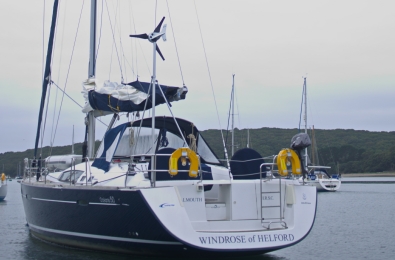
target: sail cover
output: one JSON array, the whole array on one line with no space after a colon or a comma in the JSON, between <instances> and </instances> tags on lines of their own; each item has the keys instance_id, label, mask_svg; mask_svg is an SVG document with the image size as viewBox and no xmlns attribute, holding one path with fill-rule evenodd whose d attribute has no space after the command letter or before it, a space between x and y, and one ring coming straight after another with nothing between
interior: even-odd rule
<instances>
[{"instance_id":1,"label":"sail cover","mask_svg":"<svg viewBox=\"0 0 395 260\"><path fill-rule=\"evenodd\" d=\"M152 102L151 97L152 91L152 87L150 88L151 83L136 81L125 84L120 84L113 82L106 81L99 90L97 86L101 84L98 84L97 80L91 78L83 83L83 93L86 103L86 104L82 111L85 113L95 110L113 113L143 111L144 107L148 109L152 108ZM156 85L155 102L155 106L168 102L181 100L185 98L188 91L187 87L178 87L162 85ZM165 97L163 97L162 92L164 93Z\"/></svg>"}]
</instances>

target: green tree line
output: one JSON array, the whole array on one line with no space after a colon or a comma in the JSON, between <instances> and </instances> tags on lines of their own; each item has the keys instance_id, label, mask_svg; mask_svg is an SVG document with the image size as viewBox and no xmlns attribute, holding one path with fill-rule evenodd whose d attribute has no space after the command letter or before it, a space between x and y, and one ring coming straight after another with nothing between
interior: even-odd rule
<instances>
[{"instance_id":1,"label":"green tree line","mask_svg":"<svg viewBox=\"0 0 395 260\"><path fill-rule=\"evenodd\" d=\"M388 171L395 172L395 131L389 132L373 132L361 130L343 129L328 130L314 129L314 139L316 146L320 166L331 166L330 173L339 173L370 173ZM290 147L292 137L300 132L298 129L262 128L257 129L234 129L234 151L241 148L247 147L247 142L249 147L257 151L264 157L278 154L281 149ZM224 159L224 150L220 130L209 129L201 132L203 136L220 159ZM231 131L223 131L223 133L228 153L228 157L231 158ZM311 159L312 157L311 150L309 146L308 152ZM308 133L310 137L313 136L311 130Z\"/></svg>"},{"instance_id":2,"label":"green tree line","mask_svg":"<svg viewBox=\"0 0 395 260\"><path fill-rule=\"evenodd\" d=\"M34 149L29 149L22 152L10 152L0 153L0 169L7 175L14 177L18 175L23 175L24 163L24 158L33 159L34 155ZM38 153L43 159L51 155L62 155L71 154L72 150L72 145L67 146L49 147L50 146L43 147L38 149ZM74 152L77 154L82 154L82 143L76 143L74 146ZM96 141L95 147L98 148L101 142Z\"/></svg>"},{"instance_id":3,"label":"green tree line","mask_svg":"<svg viewBox=\"0 0 395 260\"><path fill-rule=\"evenodd\" d=\"M339 173L367 173L389 171L395 171L395 131L389 132L373 132L360 130L344 129L327 130L315 129L314 133L318 159L320 165L327 166L331 166L330 173L336 173L339 168ZM235 138L234 151L248 146L258 152L264 157L278 154L281 149L290 147L291 140L294 135L299 133L299 129L261 128L257 129L235 129L234 133ZM29 149L23 152L12 152L0 153L0 169L7 175L14 177L19 173L23 173L23 162L24 158L33 158L34 150ZM200 131L204 138L219 158L224 159L224 149L220 130L211 129ZM67 146L51 147L44 147L37 152L44 158L50 155L62 155L71 153L71 145ZM229 158L231 157L231 132L223 130L223 133ZM82 143L75 143L74 148L76 154L82 154ZM312 157L311 150L309 150L310 159ZM98 141L95 148L100 146ZM311 131L308 135L312 136Z\"/></svg>"}]
</instances>

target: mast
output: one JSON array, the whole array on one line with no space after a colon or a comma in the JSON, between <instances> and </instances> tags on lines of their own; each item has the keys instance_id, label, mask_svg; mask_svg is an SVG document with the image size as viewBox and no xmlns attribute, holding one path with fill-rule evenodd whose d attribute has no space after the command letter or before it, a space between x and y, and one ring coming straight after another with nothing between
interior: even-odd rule
<instances>
[{"instance_id":1,"label":"mast","mask_svg":"<svg viewBox=\"0 0 395 260\"><path fill-rule=\"evenodd\" d=\"M305 132L307 135L307 90L306 77L304 77L303 94L304 92L304 103L305 107L304 112L305 112L304 116L305 126ZM305 148L305 165L306 169L308 165L308 157L307 148Z\"/></svg>"},{"instance_id":2,"label":"mast","mask_svg":"<svg viewBox=\"0 0 395 260\"><path fill-rule=\"evenodd\" d=\"M36 135L34 154L34 158L37 158L37 154L38 144L40 137L41 126L42 122L42 118L44 107L46 96L48 84L50 82L51 74L51 63L53 46L56 23L58 8L58 0L55 0L53 8L52 19L47 51L46 62L43 80L42 89L42 94L41 98L39 114L38 119L38 123Z\"/></svg>"},{"instance_id":3,"label":"mast","mask_svg":"<svg viewBox=\"0 0 395 260\"><path fill-rule=\"evenodd\" d=\"M151 166L152 170L151 175L151 186L155 188L156 178L156 165L155 148L154 150L155 144L155 108L156 96L155 98L156 92L156 54L157 46L156 42L157 41L153 42L153 65L152 86L152 120L151 137L152 141L151 148L152 146Z\"/></svg>"},{"instance_id":4,"label":"mast","mask_svg":"<svg viewBox=\"0 0 395 260\"><path fill-rule=\"evenodd\" d=\"M311 136L312 134L311 142L312 140L311 151L312 161L312 165L317 165L316 162L315 156L316 154L316 150L315 137L314 124L312 127Z\"/></svg>"},{"instance_id":5,"label":"mast","mask_svg":"<svg viewBox=\"0 0 395 260\"><path fill-rule=\"evenodd\" d=\"M232 77L233 77L232 90L232 101L231 99L232 105L231 104L232 108L232 123L231 127L232 131L232 143L231 147L232 145L231 151L232 157L234 154L234 78L235 74L233 74Z\"/></svg>"},{"instance_id":6,"label":"mast","mask_svg":"<svg viewBox=\"0 0 395 260\"><path fill-rule=\"evenodd\" d=\"M71 153L74 154L74 126L73 124L72 138L72 149Z\"/></svg>"},{"instance_id":7,"label":"mast","mask_svg":"<svg viewBox=\"0 0 395 260\"><path fill-rule=\"evenodd\" d=\"M96 47L96 20L97 0L91 0L91 7L90 30L90 44L89 61L88 78L95 78L96 59L95 61ZM87 131L88 135L87 146L87 157L92 159L94 155L95 145L95 123L94 111L90 111L87 116Z\"/></svg>"}]
</instances>

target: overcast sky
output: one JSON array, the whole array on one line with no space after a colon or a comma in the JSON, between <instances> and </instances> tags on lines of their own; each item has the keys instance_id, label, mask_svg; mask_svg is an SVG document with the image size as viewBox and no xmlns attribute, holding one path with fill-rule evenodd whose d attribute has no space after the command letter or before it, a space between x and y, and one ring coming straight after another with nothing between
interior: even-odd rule
<instances>
[{"instance_id":1,"label":"overcast sky","mask_svg":"<svg viewBox=\"0 0 395 260\"><path fill-rule=\"evenodd\" d=\"M186 100L173 103L173 115L193 121L200 130L226 128L233 74L235 74L236 102L236 128L259 128L263 127L298 128L304 76L307 77L308 109L308 125L320 129L350 129L374 131L395 131L395 1L389 0L364 1L360 0L326 1L305 0L296 1L230 0L200 1L132 1L115 1L99 2L98 27L101 33L96 78L103 80L131 82L139 76L140 81L149 81L152 70L152 45L147 41L128 38L129 34L151 33L163 15L167 24L167 42L157 41L166 61L158 59L157 78L161 84L180 86L185 83L189 90ZM0 98L1 119L0 152L26 150L34 147L42 83L42 73L50 25L52 1L1 1L0 18L0 84L2 91ZM57 32L52 68L52 80L78 103L83 106L84 101L80 92L88 73L89 15L90 1L62 1L59 10ZM82 142L84 135L84 115L76 104L64 96L54 142L55 146L71 144L73 125L75 129L75 142ZM49 145L53 122L57 123L62 94L52 86L43 146ZM165 105L156 110L157 115L170 115ZM96 138L101 140L105 126L99 123ZM127 118L122 115L120 123ZM181 66L182 80L178 59Z\"/></svg>"}]
</instances>

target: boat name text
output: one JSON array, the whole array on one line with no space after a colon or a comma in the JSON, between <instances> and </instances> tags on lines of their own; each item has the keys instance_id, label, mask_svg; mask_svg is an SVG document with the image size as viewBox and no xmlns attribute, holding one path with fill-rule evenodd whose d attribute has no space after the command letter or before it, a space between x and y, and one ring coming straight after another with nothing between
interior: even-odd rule
<instances>
[{"instance_id":1,"label":"boat name text","mask_svg":"<svg viewBox=\"0 0 395 260\"><path fill-rule=\"evenodd\" d=\"M273 242L294 241L295 237L291 234L268 234L264 235L255 235L248 237L244 235L234 236L215 236L203 237L199 237L201 244L231 244L250 243L261 242L259 243L266 242Z\"/></svg>"},{"instance_id":2,"label":"boat name text","mask_svg":"<svg viewBox=\"0 0 395 260\"><path fill-rule=\"evenodd\" d=\"M99 197L99 201L102 203L115 203L115 200L113 196L108 197L110 198L105 198Z\"/></svg>"}]
</instances>

